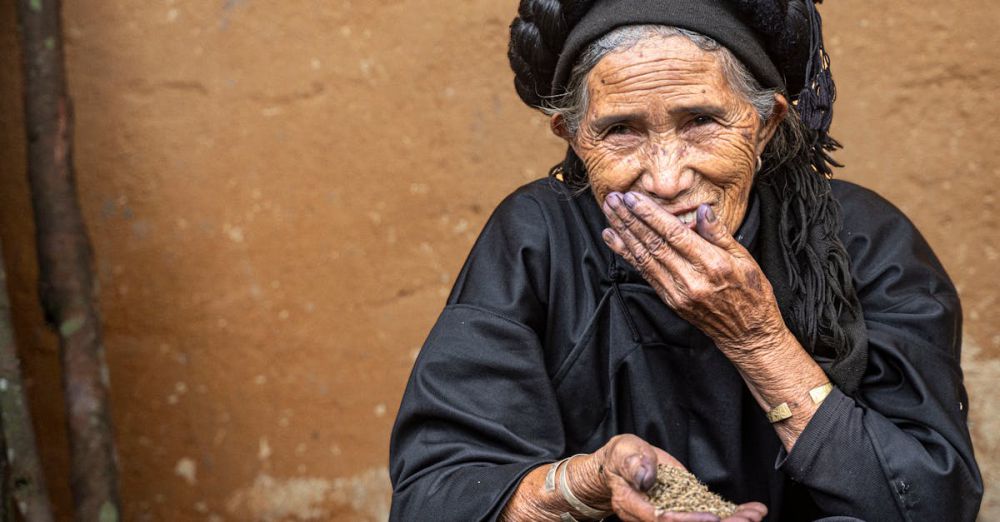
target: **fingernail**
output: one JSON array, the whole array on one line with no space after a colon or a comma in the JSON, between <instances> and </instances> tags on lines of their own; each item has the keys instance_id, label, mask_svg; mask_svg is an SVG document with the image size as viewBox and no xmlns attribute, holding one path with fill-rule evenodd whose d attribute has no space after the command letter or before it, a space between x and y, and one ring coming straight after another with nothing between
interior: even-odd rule
<instances>
[{"instance_id":1,"label":"fingernail","mask_svg":"<svg viewBox=\"0 0 1000 522\"><path fill-rule=\"evenodd\" d=\"M606 243L610 244L612 242L613 238L612 233L610 229L605 229L602 233L602 237Z\"/></svg>"},{"instance_id":2,"label":"fingernail","mask_svg":"<svg viewBox=\"0 0 1000 522\"><path fill-rule=\"evenodd\" d=\"M640 491L648 491L654 485L655 477L655 472L652 466L647 461L647 459L640 457L640 462L634 475L634 482Z\"/></svg>"},{"instance_id":3,"label":"fingernail","mask_svg":"<svg viewBox=\"0 0 1000 522\"><path fill-rule=\"evenodd\" d=\"M699 206L698 212L704 220L710 223L716 222L717 218L711 206L707 204L703 204Z\"/></svg>"},{"instance_id":4,"label":"fingernail","mask_svg":"<svg viewBox=\"0 0 1000 522\"><path fill-rule=\"evenodd\" d=\"M629 209L633 209L636 205L638 201L636 197L632 192L629 192L624 195L624 200L625 204Z\"/></svg>"},{"instance_id":5,"label":"fingernail","mask_svg":"<svg viewBox=\"0 0 1000 522\"><path fill-rule=\"evenodd\" d=\"M648 491L654 487L655 483L656 477L654 469L651 467L645 467L645 474L642 481L640 483L640 487L642 491Z\"/></svg>"},{"instance_id":6,"label":"fingernail","mask_svg":"<svg viewBox=\"0 0 1000 522\"><path fill-rule=\"evenodd\" d=\"M612 193L607 196L607 201L608 205L612 208L618 208L621 202L619 193Z\"/></svg>"}]
</instances>

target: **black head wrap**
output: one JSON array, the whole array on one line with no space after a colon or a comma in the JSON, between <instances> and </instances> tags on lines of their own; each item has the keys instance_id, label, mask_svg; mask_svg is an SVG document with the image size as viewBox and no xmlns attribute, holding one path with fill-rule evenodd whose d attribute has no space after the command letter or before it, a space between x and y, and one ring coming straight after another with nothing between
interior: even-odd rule
<instances>
[{"instance_id":1,"label":"black head wrap","mask_svg":"<svg viewBox=\"0 0 1000 522\"><path fill-rule=\"evenodd\" d=\"M762 85L785 90L783 76L766 52L766 46L759 34L742 21L734 3L725 0L603 0L595 4L570 31L558 58L550 91L557 94L565 88L578 56L588 45L614 29L623 26L652 24L682 28L710 37L732 51L737 58L750 70Z\"/></svg>"},{"instance_id":2,"label":"black head wrap","mask_svg":"<svg viewBox=\"0 0 1000 522\"><path fill-rule=\"evenodd\" d=\"M773 287L786 324L842 391L851 394L857 390L867 364L867 332L851 276L847 254L837 235L841 226L840 208L832 196L828 178L837 164L828 154L840 146L829 134L835 90L827 55L823 47L821 18L812 0L521 0L517 17L513 21L508 55L515 74L515 88L526 105L543 108L547 99L562 94L578 55L592 42L619 26L651 24L678 27L708 36L727 48L747 67L761 85L783 91L794 104L807 130L807 146L799 157L784 161L756 180L755 188L761 203L761 225L756 256ZM565 161L558 168L570 175L585 177L584 165L570 148Z\"/></svg>"}]
</instances>

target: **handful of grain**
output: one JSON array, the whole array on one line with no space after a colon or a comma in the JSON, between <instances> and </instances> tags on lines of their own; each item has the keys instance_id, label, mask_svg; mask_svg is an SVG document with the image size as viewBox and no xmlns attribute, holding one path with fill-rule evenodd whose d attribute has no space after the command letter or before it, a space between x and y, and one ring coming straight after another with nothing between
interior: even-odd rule
<instances>
[{"instance_id":1,"label":"handful of grain","mask_svg":"<svg viewBox=\"0 0 1000 522\"><path fill-rule=\"evenodd\" d=\"M675 512L706 512L711 513L723 519L733 514L738 507L712 492L692 474L682 469L670 466L659 465L657 471L657 483L648 493L651 502L654 506Z\"/></svg>"}]
</instances>

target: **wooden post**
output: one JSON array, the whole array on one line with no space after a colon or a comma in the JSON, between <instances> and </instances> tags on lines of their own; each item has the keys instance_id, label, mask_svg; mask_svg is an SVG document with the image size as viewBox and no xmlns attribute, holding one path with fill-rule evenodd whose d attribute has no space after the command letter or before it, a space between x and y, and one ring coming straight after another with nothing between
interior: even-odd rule
<instances>
[{"instance_id":1,"label":"wooden post","mask_svg":"<svg viewBox=\"0 0 1000 522\"><path fill-rule=\"evenodd\" d=\"M10 491L10 467L7 458L7 447L2 427L2 425L0 425L0 450L2 457L0 457L0 522L14 522L14 518L12 508L13 502L13 498ZM0 417L0 424L2 423L2 417Z\"/></svg>"},{"instance_id":2,"label":"wooden post","mask_svg":"<svg viewBox=\"0 0 1000 522\"><path fill-rule=\"evenodd\" d=\"M4 443L3 455L5 462L3 489L2 495L4 512L0 517L1 521L14 520L8 510L7 499L11 499L22 519L28 522L52 522L53 517L43 472L37 450L34 432L22 382L19 359L16 347L3 262L3 250L0 244L0 422L3 426L0 430L0 442Z\"/></svg>"},{"instance_id":3,"label":"wooden post","mask_svg":"<svg viewBox=\"0 0 1000 522\"><path fill-rule=\"evenodd\" d=\"M59 336L62 373L71 455L70 481L75 505L75 519L82 522L117 522L120 518L117 463L108 399L108 379L92 264L92 251L78 203L72 156L73 115L71 101L67 94L61 26L61 2L57 0L17 0L25 81L24 90L28 147L28 174L34 211L40 277L39 292L46 319Z\"/></svg>"}]
</instances>

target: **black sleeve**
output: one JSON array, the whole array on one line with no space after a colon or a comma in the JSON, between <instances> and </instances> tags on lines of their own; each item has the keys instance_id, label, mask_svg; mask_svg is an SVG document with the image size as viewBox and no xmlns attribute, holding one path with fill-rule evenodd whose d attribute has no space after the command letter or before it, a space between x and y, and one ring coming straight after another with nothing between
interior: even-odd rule
<instances>
[{"instance_id":1,"label":"black sleeve","mask_svg":"<svg viewBox=\"0 0 1000 522\"><path fill-rule=\"evenodd\" d=\"M563 451L564 437L559 410L545 365L538 328L545 324L545 274L548 262L545 222L536 201L517 192L500 205L487 224L460 275L448 303L419 354L406 389L391 437L390 470L394 490L390 520L476 521L496 519L523 476L536 466L553 461Z\"/></svg>"},{"instance_id":2,"label":"black sleeve","mask_svg":"<svg viewBox=\"0 0 1000 522\"><path fill-rule=\"evenodd\" d=\"M821 406L788 455L779 455L778 467L809 488L817 504L828 514L849 515L870 521L907 520L975 521L984 488L975 459L967 425L968 402L960 369L961 319L960 305L956 291L924 239L900 212L876 195L858 187L840 187L850 191L842 201L845 213L844 241L852 260L852 269L864 311L869 338L869 365L859 391L853 399L835 390Z\"/></svg>"}]
</instances>

